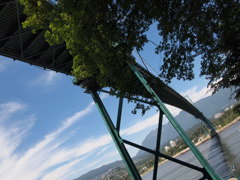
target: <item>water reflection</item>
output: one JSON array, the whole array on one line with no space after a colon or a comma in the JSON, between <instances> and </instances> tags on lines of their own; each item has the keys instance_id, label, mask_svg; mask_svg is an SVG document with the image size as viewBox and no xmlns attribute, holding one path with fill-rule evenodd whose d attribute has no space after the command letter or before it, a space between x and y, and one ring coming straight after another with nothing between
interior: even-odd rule
<instances>
[{"instance_id":1,"label":"water reflection","mask_svg":"<svg viewBox=\"0 0 240 180\"><path fill-rule=\"evenodd\" d=\"M232 126L226 129L217 136L209 140L198 146L199 149L206 158L217 173L225 179L232 177L240 177L240 130L239 132L240 126L240 121ZM175 179L182 180L186 180L186 176L188 180L194 180L198 179L202 177L201 173L196 174L196 171L191 170L185 167L177 165L174 163L169 161L159 166L158 171L158 179L165 180L171 180ZM179 159L190 163L199 166L200 164L192 153L189 151L177 157ZM143 180L152 180L152 172L148 172L143 176Z\"/></svg>"},{"instance_id":2,"label":"water reflection","mask_svg":"<svg viewBox=\"0 0 240 180\"><path fill-rule=\"evenodd\" d=\"M216 135L215 137L210 140L209 152L208 153L207 158L209 162L215 170L220 176L224 178L231 177L233 176L232 170L231 169L230 162L229 160L233 158L233 157L226 144L221 139L219 135Z\"/></svg>"},{"instance_id":3,"label":"water reflection","mask_svg":"<svg viewBox=\"0 0 240 180\"><path fill-rule=\"evenodd\" d=\"M225 159L227 162L229 169L231 172L231 176L234 177L239 177L240 175L240 140L239 142L240 137L239 126L240 128L240 123L237 123L237 124L230 128L229 131L227 131L222 134L221 133L219 137L217 137L217 141L221 144L218 146L222 148L224 155ZM231 133L228 132L231 131Z\"/></svg>"},{"instance_id":4,"label":"water reflection","mask_svg":"<svg viewBox=\"0 0 240 180\"><path fill-rule=\"evenodd\" d=\"M239 130L240 126L240 122L238 122L221 133L210 140L208 141L209 143L208 152L204 153L209 162L218 174L222 176L223 178L238 177L240 176L240 143L239 138L240 140L240 134Z\"/></svg>"}]
</instances>

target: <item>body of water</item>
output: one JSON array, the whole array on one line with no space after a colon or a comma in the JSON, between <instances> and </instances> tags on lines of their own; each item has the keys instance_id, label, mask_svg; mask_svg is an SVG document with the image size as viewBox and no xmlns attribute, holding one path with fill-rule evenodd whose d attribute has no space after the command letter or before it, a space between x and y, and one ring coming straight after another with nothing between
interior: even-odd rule
<instances>
[{"instance_id":1,"label":"body of water","mask_svg":"<svg viewBox=\"0 0 240 180\"><path fill-rule=\"evenodd\" d=\"M221 132L218 136L211 139L205 142L198 146L198 148L214 169L219 175L225 179L232 177L240 177L240 122L238 122ZM202 173L183 166L170 161L166 162L158 167L158 178L156 179L163 180L194 180L202 178ZM198 166L202 167L191 151L189 151L179 156L176 158ZM151 180L153 171L149 171L149 172L145 174L142 178L144 180Z\"/></svg>"}]
</instances>

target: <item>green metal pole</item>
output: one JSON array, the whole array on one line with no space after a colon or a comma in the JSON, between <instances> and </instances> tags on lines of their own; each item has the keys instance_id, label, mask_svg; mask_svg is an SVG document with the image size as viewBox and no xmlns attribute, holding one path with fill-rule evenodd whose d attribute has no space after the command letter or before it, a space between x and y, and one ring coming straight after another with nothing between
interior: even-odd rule
<instances>
[{"instance_id":1,"label":"green metal pole","mask_svg":"<svg viewBox=\"0 0 240 180\"><path fill-rule=\"evenodd\" d=\"M209 175L213 180L222 180L222 178L217 174L204 157L194 144L193 144L191 140L187 135L184 130L180 125L169 111L164 104L160 99L156 93L150 86L142 75L135 66L129 63L129 65L132 70L137 77L151 95L156 102L158 107L163 111L165 115L168 119L172 125L183 139L184 141L188 146L202 165L205 169Z\"/></svg>"},{"instance_id":2,"label":"green metal pole","mask_svg":"<svg viewBox=\"0 0 240 180\"><path fill-rule=\"evenodd\" d=\"M117 119L116 128L119 134L121 122L122 111L123 101L123 97L119 97L119 103L118 110Z\"/></svg>"},{"instance_id":3,"label":"green metal pole","mask_svg":"<svg viewBox=\"0 0 240 180\"><path fill-rule=\"evenodd\" d=\"M130 156L124 145L123 141L119 135L118 132L114 126L110 117L101 100L99 96L96 91L91 91L90 89L90 92L97 107L100 112L105 123L112 138L125 164L127 169L133 180L141 180L141 178Z\"/></svg>"},{"instance_id":4,"label":"green metal pole","mask_svg":"<svg viewBox=\"0 0 240 180\"><path fill-rule=\"evenodd\" d=\"M163 117L163 113L161 109L159 109L159 118L158 127L156 146L156 152L159 152L160 150L161 139L162 125ZM154 170L153 171L153 180L156 180L157 178L158 167L159 155L157 154L155 154Z\"/></svg>"}]
</instances>

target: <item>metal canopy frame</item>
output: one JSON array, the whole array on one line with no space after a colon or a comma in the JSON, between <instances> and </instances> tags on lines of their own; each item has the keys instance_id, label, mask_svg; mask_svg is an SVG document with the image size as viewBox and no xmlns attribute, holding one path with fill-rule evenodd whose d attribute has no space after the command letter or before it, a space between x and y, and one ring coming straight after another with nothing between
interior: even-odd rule
<instances>
[{"instance_id":1,"label":"metal canopy frame","mask_svg":"<svg viewBox=\"0 0 240 180\"><path fill-rule=\"evenodd\" d=\"M158 122L156 146L155 150L153 150L122 138L121 138L120 134L121 118L123 103L123 99L121 96L119 99L117 119L116 126L115 126L106 109L101 99L98 94L98 90L94 89L87 89L87 92L90 93L101 115L114 142L130 176L131 176L133 180L141 180L141 177L138 171L125 146L125 144L129 145L152 154L155 156L154 164L153 177L152 179L155 180L157 179L158 169L158 162L160 157L164 158L194 170L201 172L204 176L200 179L206 179L221 180L222 178L218 175L207 161L188 136L180 125L169 111L156 93L151 87L151 86L146 80L135 65L129 64L129 66L134 73L138 79L144 86L148 92L152 95L152 99L156 102L156 105L159 110L159 122ZM194 165L172 157L164 154L160 152L160 148L162 125L163 115L165 115L168 119L172 125L190 149L198 160L202 166L202 168ZM210 126L208 123L208 127L212 127L212 123ZM209 121L205 121L206 125ZM101 91L107 93L107 91Z\"/></svg>"}]
</instances>

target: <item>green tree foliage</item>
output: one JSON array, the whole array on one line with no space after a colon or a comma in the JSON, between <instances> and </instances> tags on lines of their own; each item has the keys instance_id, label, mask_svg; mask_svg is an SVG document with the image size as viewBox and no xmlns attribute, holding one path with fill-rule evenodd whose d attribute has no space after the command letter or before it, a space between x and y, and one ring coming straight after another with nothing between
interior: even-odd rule
<instances>
[{"instance_id":1,"label":"green tree foliage","mask_svg":"<svg viewBox=\"0 0 240 180\"><path fill-rule=\"evenodd\" d=\"M205 75L212 86L217 90L222 87L237 86L238 97L240 94L240 70L239 72L240 62L239 56L240 50L240 4L239 0L200 0L196 1L192 0L166 0L158 1L148 0L144 1L140 0L127 1L97 0L58 0L55 6L50 5L46 0L19 0L24 7L24 11L28 17L23 24L24 27L30 27L35 31L42 29L46 29L45 36L47 40L51 45L57 43L65 43L68 50L73 57L73 74L79 81L91 77L96 77L97 82L104 87L112 87L114 91L118 91L123 93L134 94L134 90L129 87L126 82L131 72L127 66L126 62L135 62L132 52L135 48L139 52L148 41L145 34L148 30L150 25L155 22L158 26L159 34L162 38L156 49L156 53L160 53L164 55L163 62L160 75L166 82L170 82L172 78L176 77L177 79L190 80L194 78L193 70L194 64L194 57L199 56L202 58L201 63L201 75Z\"/></svg>"},{"instance_id":2,"label":"green tree foliage","mask_svg":"<svg viewBox=\"0 0 240 180\"><path fill-rule=\"evenodd\" d=\"M144 33L148 30L149 26L152 22L140 9L147 9L147 5L143 2L133 1L89 0L83 0L79 1L73 0L58 0L56 6L52 6L45 0L20 0L20 3L25 7L23 12L29 16L23 24L24 27L31 27L35 31L43 28L46 29L45 38L51 45L65 42L66 46L73 58L73 75L79 80L95 77L98 83L104 87L114 87L114 90L119 90L125 92L130 92L134 93L125 82L129 79L130 70L125 62L135 62L132 53L133 49L141 49L146 40Z\"/></svg>"},{"instance_id":3,"label":"green tree foliage","mask_svg":"<svg viewBox=\"0 0 240 180\"><path fill-rule=\"evenodd\" d=\"M234 120L240 116L240 112L239 109L240 109L239 107L240 103L238 102L233 108L228 110L223 113L223 115L218 118L213 120L214 125L217 127L219 127L219 124L221 128L222 127L230 123Z\"/></svg>"}]
</instances>

